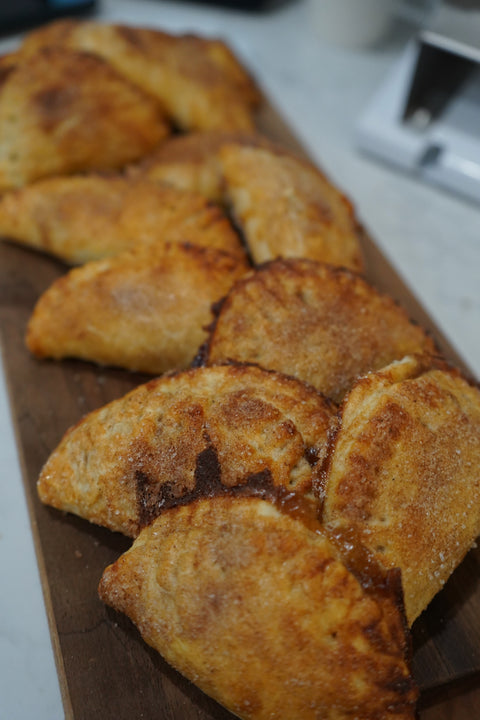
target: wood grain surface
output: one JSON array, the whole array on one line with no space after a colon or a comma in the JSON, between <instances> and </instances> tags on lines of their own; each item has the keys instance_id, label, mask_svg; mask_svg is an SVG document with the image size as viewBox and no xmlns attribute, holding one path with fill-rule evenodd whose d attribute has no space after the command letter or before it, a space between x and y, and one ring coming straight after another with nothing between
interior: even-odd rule
<instances>
[{"instance_id":1,"label":"wood grain surface","mask_svg":"<svg viewBox=\"0 0 480 720\"><path fill-rule=\"evenodd\" d=\"M161 718L165 720L224 720L234 717L172 669L142 641L134 626L125 618L106 608L97 597L97 585L104 568L131 545L128 539L41 505L36 495L36 482L40 469L65 432L86 413L118 397L147 379L143 376L75 361L54 362L38 361L29 355L24 344L25 327L36 300L55 278L67 271L64 265L45 256L5 242L0 244L0 338L21 463L66 715L77 720L121 720ZM480 551L474 549L412 629L414 673L422 690L420 717L425 720L465 720L480 716ZM404 304L411 316L433 333L440 348L450 360L468 373L468 369L370 239L364 237L369 280ZM299 151L298 142L272 107L265 104L260 123L266 134Z\"/></svg>"}]
</instances>

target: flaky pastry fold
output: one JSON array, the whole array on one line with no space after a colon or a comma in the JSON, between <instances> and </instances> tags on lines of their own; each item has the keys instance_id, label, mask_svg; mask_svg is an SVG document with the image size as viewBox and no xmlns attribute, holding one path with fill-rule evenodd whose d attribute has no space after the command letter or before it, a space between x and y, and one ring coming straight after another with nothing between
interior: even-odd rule
<instances>
[{"instance_id":1,"label":"flaky pastry fold","mask_svg":"<svg viewBox=\"0 0 480 720\"><path fill-rule=\"evenodd\" d=\"M264 499L224 496L201 500L166 512L141 532L131 548L104 572L99 589L101 600L131 617L145 640L196 685L244 720L269 720L285 718L300 720L413 720L417 692L408 666L408 645L400 597L387 577L367 591L352 571L347 570L338 551L318 524L308 528L301 520Z\"/></svg>"},{"instance_id":2,"label":"flaky pastry fold","mask_svg":"<svg viewBox=\"0 0 480 720\"><path fill-rule=\"evenodd\" d=\"M405 311L390 297L380 293L361 276L350 271L305 259L287 258L267 263L251 271L234 284L223 302L217 306L207 343L199 354L197 361L209 364L231 360L251 362L295 376L311 384L338 403L358 376L415 352L434 351L433 342L423 329L412 322Z\"/></svg>"},{"instance_id":3,"label":"flaky pastry fold","mask_svg":"<svg viewBox=\"0 0 480 720\"><path fill-rule=\"evenodd\" d=\"M219 154L226 199L231 207L231 211L243 232L253 260L257 264L280 257L305 257L360 271L364 269L364 261L361 240L363 232L351 203L315 165L280 148L257 147L236 143L221 147Z\"/></svg>"},{"instance_id":4,"label":"flaky pastry fold","mask_svg":"<svg viewBox=\"0 0 480 720\"><path fill-rule=\"evenodd\" d=\"M103 59L90 53L63 47L45 47L27 57L17 52L2 60L0 91L0 192L22 186L42 177L92 170L106 170L119 168L148 154L171 132L164 115L157 101L127 80Z\"/></svg>"},{"instance_id":5,"label":"flaky pastry fold","mask_svg":"<svg viewBox=\"0 0 480 720\"><path fill-rule=\"evenodd\" d=\"M480 532L480 391L441 359L413 355L361 379L348 394L341 409L341 421L331 441L326 467L317 476L316 491L323 504L322 520L331 531L349 536L366 547L384 566L401 568L407 616L410 623L422 612L469 550Z\"/></svg>"},{"instance_id":6,"label":"flaky pastry fold","mask_svg":"<svg viewBox=\"0 0 480 720\"><path fill-rule=\"evenodd\" d=\"M146 244L154 246L176 241L187 242L197 245L222 249L241 259L246 257L238 235L223 212L197 193L184 191L141 178L126 178L118 175L102 176L95 173L82 176L49 178L9 193L0 199L0 235L32 248L48 253L70 264L78 264L112 255Z\"/></svg>"},{"instance_id":7,"label":"flaky pastry fold","mask_svg":"<svg viewBox=\"0 0 480 720\"><path fill-rule=\"evenodd\" d=\"M209 129L223 129L249 131L255 127L254 110L260 101L260 93L250 74L228 46L222 40L206 38L191 34L177 35L160 30L91 21L62 19L30 32L23 41L20 52L27 55L45 46L66 46L98 54L128 80L159 101L172 121L182 130Z\"/></svg>"},{"instance_id":8,"label":"flaky pastry fold","mask_svg":"<svg viewBox=\"0 0 480 720\"><path fill-rule=\"evenodd\" d=\"M208 323L211 305L226 293L234 281L248 270L247 262L218 249L177 242L152 246L146 245L74 268L56 280L39 298L27 326L26 341L29 350L38 358L76 358L135 371L154 374L187 367L195 356L198 346L206 337L204 326Z\"/></svg>"}]
</instances>

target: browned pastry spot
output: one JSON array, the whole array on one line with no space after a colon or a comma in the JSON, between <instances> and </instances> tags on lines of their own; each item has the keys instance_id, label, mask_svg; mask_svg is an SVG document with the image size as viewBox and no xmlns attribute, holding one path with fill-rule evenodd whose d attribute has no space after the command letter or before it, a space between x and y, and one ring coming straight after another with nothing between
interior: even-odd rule
<instances>
[{"instance_id":1,"label":"browned pastry spot","mask_svg":"<svg viewBox=\"0 0 480 720\"><path fill-rule=\"evenodd\" d=\"M162 246L167 242L178 241L224 250L245 261L246 255L238 235L223 212L200 195L157 184L144 178L126 178L115 176L86 175L75 177L45 179L6 195L0 199L0 235L31 247L51 254L72 265L112 255L141 245Z\"/></svg>"},{"instance_id":2,"label":"browned pastry spot","mask_svg":"<svg viewBox=\"0 0 480 720\"><path fill-rule=\"evenodd\" d=\"M317 479L317 493L323 501L323 521L334 532L350 532L386 567L401 568L408 621L412 623L443 585L469 549L480 532L480 392L441 360L424 357L408 357L360 380L346 397L341 412L341 421L332 442L327 465Z\"/></svg>"},{"instance_id":3,"label":"browned pastry spot","mask_svg":"<svg viewBox=\"0 0 480 720\"><path fill-rule=\"evenodd\" d=\"M69 174L85 170L118 168L142 157L153 150L170 132L158 102L131 83L98 56L67 48L51 47L42 49L28 57L16 53L4 61L3 83L0 87L0 191L22 186L36 179L57 174Z\"/></svg>"},{"instance_id":4,"label":"browned pastry spot","mask_svg":"<svg viewBox=\"0 0 480 720\"><path fill-rule=\"evenodd\" d=\"M249 720L292 718L299 720L413 720L417 693L408 666L408 644L403 614L396 592L383 587L366 591L354 575L346 569L335 546L331 544L318 524L315 532L271 503L260 499L223 496L202 500L166 512L140 533L132 548L104 572L99 589L102 600L132 618L146 642L157 650L178 670L239 717Z\"/></svg>"},{"instance_id":5,"label":"browned pastry spot","mask_svg":"<svg viewBox=\"0 0 480 720\"><path fill-rule=\"evenodd\" d=\"M44 467L37 487L42 501L60 509L75 513L91 521L133 536L167 507L191 500L198 495L215 495L223 488L249 485L252 492L267 492L276 484L311 501L312 466L323 458L332 414L332 408L319 393L295 379L249 366L229 365L195 369L156 379L89 415L67 433Z\"/></svg>"},{"instance_id":6,"label":"browned pastry spot","mask_svg":"<svg viewBox=\"0 0 480 720\"><path fill-rule=\"evenodd\" d=\"M29 33L19 51L27 55L44 46L66 46L93 52L104 58L120 73L162 103L165 110L176 125L185 130L220 129L250 131L254 129L254 109L260 100L260 94L250 75L226 44L220 40L203 38L193 35L174 35L158 30L107 24L90 21L61 20Z\"/></svg>"},{"instance_id":7,"label":"browned pastry spot","mask_svg":"<svg viewBox=\"0 0 480 720\"><path fill-rule=\"evenodd\" d=\"M327 396L339 401L350 387L357 376L381 367L412 352L433 349L433 343L423 330L411 322L403 309L389 297L378 292L360 276L350 271L303 259L285 259L266 263L235 283L223 303L219 304L209 339L196 361L211 364L228 360L251 362L295 376L313 385Z\"/></svg>"}]
</instances>

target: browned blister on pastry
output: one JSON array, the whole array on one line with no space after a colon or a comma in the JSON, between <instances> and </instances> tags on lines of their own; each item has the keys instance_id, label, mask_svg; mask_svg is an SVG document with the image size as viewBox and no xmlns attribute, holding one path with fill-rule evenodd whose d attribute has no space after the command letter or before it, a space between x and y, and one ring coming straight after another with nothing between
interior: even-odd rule
<instances>
[{"instance_id":1,"label":"browned blister on pastry","mask_svg":"<svg viewBox=\"0 0 480 720\"><path fill-rule=\"evenodd\" d=\"M319 525L315 531L269 502L256 498L217 497L168 511L142 531L131 549L105 570L99 589L101 599L133 620L146 642L160 652L166 660L204 691L244 720L266 720L292 718L299 720L413 720L416 691L406 658L408 653L403 614L396 597L387 587L368 591L344 565Z\"/></svg>"},{"instance_id":2,"label":"browned blister on pastry","mask_svg":"<svg viewBox=\"0 0 480 720\"><path fill-rule=\"evenodd\" d=\"M279 257L306 257L359 271L363 269L364 263L360 240L362 233L350 201L312 164L285 151L237 144L222 146L219 154L227 199L231 205L233 214L243 231L252 257L256 264Z\"/></svg>"},{"instance_id":3,"label":"browned blister on pastry","mask_svg":"<svg viewBox=\"0 0 480 720\"><path fill-rule=\"evenodd\" d=\"M294 379L250 366L229 365L188 370L174 375L167 375L140 386L125 396L90 414L68 432L47 462L39 478L38 489L43 502L84 517L90 521L133 536L167 507L200 494L216 494L233 487L271 490L274 484L311 499L312 467L324 457L332 409L320 394Z\"/></svg>"},{"instance_id":4,"label":"browned blister on pastry","mask_svg":"<svg viewBox=\"0 0 480 720\"><path fill-rule=\"evenodd\" d=\"M118 168L151 152L170 132L158 102L128 81L101 58L93 54L60 47L42 48L27 58L18 53L3 71L0 87L0 191L24 185L38 178L59 174L69 174L85 170Z\"/></svg>"},{"instance_id":5,"label":"browned blister on pastry","mask_svg":"<svg viewBox=\"0 0 480 720\"><path fill-rule=\"evenodd\" d=\"M53 283L38 300L28 325L26 342L31 352L38 357L62 358L73 357L142 372L157 374L170 369L188 367L195 355L196 349L206 336L204 326L208 321L211 304L224 295L235 280L246 272L246 263L220 250L181 243L167 243L157 247L143 246L102 260L92 261L72 270Z\"/></svg>"},{"instance_id":6,"label":"browned blister on pastry","mask_svg":"<svg viewBox=\"0 0 480 720\"><path fill-rule=\"evenodd\" d=\"M309 383L338 402L358 375L383 366L410 353L433 349L433 343L423 330L411 322L404 310L389 297L379 293L360 276L350 271L303 259L285 259L273 261L253 270L235 284L219 308L206 345L201 355L206 363L224 362L229 359L252 362L296 376Z\"/></svg>"},{"instance_id":7,"label":"browned blister on pastry","mask_svg":"<svg viewBox=\"0 0 480 720\"><path fill-rule=\"evenodd\" d=\"M146 179L111 176L88 175L75 177L45 179L29 186L9 193L0 199L0 235L53 255L70 264L76 264L112 255L145 244L162 246L167 242L180 241L224 250L242 260L246 255L238 235L223 212L200 195L157 184Z\"/></svg>"},{"instance_id":8,"label":"browned blister on pastry","mask_svg":"<svg viewBox=\"0 0 480 720\"><path fill-rule=\"evenodd\" d=\"M157 150L138 164L129 167L129 175L136 177L147 177L152 180L164 182L181 189L197 192L220 204L224 204L224 187L218 154L222 146L233 142L253 146L271 147L271 142L260 134L219 131L192 132L181 135L174 135L159 146Z\"/></svg>"},{"instance_id":9,"label":"browned blister on pastry","mask_svg":"<svg viewBox=\"0 0 480 720\"><path fill-rule=\"evenodd\" d=\"M408 621L413 622L443 585L480 533L480 391L442 361L426 357L409 357L360 380L345 399L341 414L341 423L334 439L326 468L319 480L317 489L323 500L323 517L325 524L335 532L350 532L387 567L400 567L402 575Z\"/></svg>"},{"instance_id":10,"label":"browned blister on pastry","mask_svg":"<svg viewBox=\"0 0 480 720\"><path fill-rule=\"evenodd\" d=\"M65 45L90 51L99 54L128 79L159 100L176 125L187 130L216 128L251 131L254 126L253 110L260 100L260 94L252 78L227 45L220 40L204 38L190 34L174 35L163 31L123 25L114 25L88 21L61 20L29 33L20 51L27 54L38 48L50 45Z\"/></svg>"}]
</instances>

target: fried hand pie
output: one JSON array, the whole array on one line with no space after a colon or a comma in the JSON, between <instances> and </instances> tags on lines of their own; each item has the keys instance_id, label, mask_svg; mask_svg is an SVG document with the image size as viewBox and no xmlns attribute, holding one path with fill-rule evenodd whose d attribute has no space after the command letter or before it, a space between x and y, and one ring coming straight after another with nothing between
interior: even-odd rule
<instances>
[{"instance_id":1,"label":"fried hand pie","mask_svg":"<svg viewBox=\"0 0 480 720\"><path fill-rule=\"evenodd\" d=\"M22 186L38 178L60 174L68 174L88 170L103 170L121 167L148 154L171 132L157 101L129 82L100 57L87 53L59 47L48 47L26 58L21 54L12 56L3 71L0 87L0 191Z\"/></svg>"},{"instance_id":2,"label":"fried hand pie","mask_svg":"<svg viewBox=\"0 0 480 720\"><path fill-rule=\"evenodd\" d=\"M185 130L206 129L223 129L249 131L254 128L254 109L260 101L260 93L252 78L228 46L222 40L202 38L192 34L174 35L158 30L98 23L93 21L61 20L31 32L25 39L20 51L29 54L39 47L59 45L83 49L100 55L133 83L161 102L168 115L177 126Z\"/></svg>"},{"instance_id":3,"label":"fried hand pie","mask_svg":"<svg viewBox=\"0 0 480 720\"><path fill-rule=\"evenodd\" d=\"M252 257L256 264L280 257L306 257L359 271L363 269L364 264L360 241L361 229L355 216L352 204L316 167L304 160L283 151L237 144L222 146L219 154L226 196L236 220L242 229Z\"/></svg>"},{"instance_id":4,"label":"fried hand pie","mask_svg":"<svg viewBox=\"0 0 480 720\"><path fill-rule=\"evenodd\" d=\"M331 447L326 469L319 481L318 490L323 500L323 520L328 527L339 532L349 532L387 567L401 568L408 621L412 623L443 585L469 549L480 532L480 391L440 360L410 356L360 380L345 399L341 414L341 422Z\"/></svg>"},{"instance_id":5,"label":"fried hand pie","mask_svg":"<svg viewBox=\"0 0 480 720\"><path fill-rule=\"evenodd\" d=\"M227 365L210 368L197 368L159 378L140 386L125 396L88 415L67 433L46 463L38 481L38 490L42 501L59 509L77 514L93 522L132 536L172 504L185 501L202 492L216 493L225 488L259 486L268 490L275 483L306 498L305 502L313 500L311 492L312 467L323 458L333 409L318 392L294 379L250 366Z\"/></svg>"},{"instance_id":6,"label":"fried hand pie","mask_svg":"<svg viewBox=\"0 0 480 720\"><path fill-rule=\"evenodd\" d=\"M75 177L45 179L5 195L0 201L0 235L55 256L70 264L78 264L116 254L143 244L162 245L166 242L180 241L224 250L241 259L246 257L240 238L223 212L200 195L157 184L146 179L115 176L86 175Z\"/></svg>"},{"instance_id":7,"label":"fried hand pie","mask_svg":"<svg viewBox=\"0 0 480 720\"><path fill-rule=\"evenodd\" d=\"M165 182L175 187L199 193L211 200L224 205L224 186L218 156L222 146L233 142L252 146L271 146L271 142L259 134L223 132L214 130L174 135L163 143L149 156L136 165L129 167L129 174L135 177L147 177L151 180Z\"/></svg>"},{"instance_id":8,"label":"fried hand pie","mask_svg":"<svg viewBox=\"0 0 480 720\"><path fill-rule=\"evenodd\" d=\"M367 592L353 574L348 571L319 526L315 532L271 503L257 498L216 497L167 511L141 533L131 549L105 570L98 589L102 600L132 619L145 641L159 652L169 663L216 700L244 720L292 718L299 720L396 720L414 718L416 691L406 660L407 646L403 616L393 592Z\"/></svg>"},{"instance_id":9,"label":"fried hand pie","mask_svg":"<svg viewBox=\"0 0 480 720\"><path fill-rule=\"evenodd\" d=\"M244 262L220 250L181 243L167 243L158 247L143 246L103 260L91 261L59 278L45 291L38 301L28 324L26 342L31 352L39 358L62 358L73 357L141 372L156 374L170 369L187 367L191 362L199 345L207 335L203 328L209 318L211 304L224 295L235 280L245 273L247 267Z\"/></svg>"},{"instance_id":10,"label":"fried hand pie","mask_svg":"<svg viewBox=\"0 0 480 720\"><path fill-rule=\"evenodd\" d=\"M214 363L229 360L253 362L300 378L336 401L340 400L358 375L383 366L410 353L433 349L433 343L423 330L411 322L404 310L389 297L378 292L360 276L350 271L303 259L290 259L273 261L253 270L234 284L223 303L216 310L217 315L210 331L209 339L199 355L199 362Z\"/></svg>"}]
</instances>

